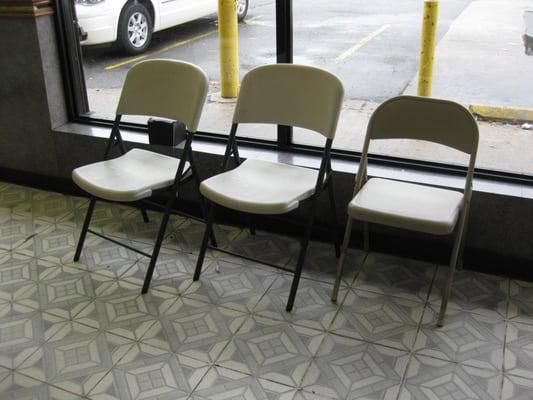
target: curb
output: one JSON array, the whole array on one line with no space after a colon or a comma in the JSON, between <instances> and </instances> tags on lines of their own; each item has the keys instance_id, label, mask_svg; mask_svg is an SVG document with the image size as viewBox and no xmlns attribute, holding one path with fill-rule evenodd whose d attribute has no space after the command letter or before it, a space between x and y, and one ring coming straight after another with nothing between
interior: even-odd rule
<instances>
[{"instance_id":1,"label":"curb","mask_svg":"<svg viewBox=\"0 0 533 400\"><path fill-rule=\"evenodd\" d=\"M473 104L468 107L471 113L484 119L508 121L511 122L528 122L533 121L533 109L519 108L495 106Z\"/></svg>"}]
</instances>

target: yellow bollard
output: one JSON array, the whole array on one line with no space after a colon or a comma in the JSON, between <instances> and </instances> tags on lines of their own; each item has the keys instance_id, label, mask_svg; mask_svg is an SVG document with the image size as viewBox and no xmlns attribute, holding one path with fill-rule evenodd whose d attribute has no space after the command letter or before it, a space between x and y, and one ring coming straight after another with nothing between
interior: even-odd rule
<instances>
[{"instance_id":1,"label":"yellow bollard","mask_svg":"<svg viewBox=\"0 0 533 400\"><path fill-rule=\"evenodd\" d=\"M218 24L219 40L220 62L221 88L221 96L225 98L234 98L238 96L239 82L238 38L238 29L236 5L236 0L218 0Z\"/></svg>"},{"instance_id":2,"label":"yellow bollard","mask_svg":"<svg viewBox=\"0 0 533 400\"><path fill-rule=\"evenodd\" d=\"M418 90L418 96L431 96L432 87L433 71L438 15L439 4L438 0L424 0L423 24L422 29L419 69Z\"/></svg>"}]
</instances>

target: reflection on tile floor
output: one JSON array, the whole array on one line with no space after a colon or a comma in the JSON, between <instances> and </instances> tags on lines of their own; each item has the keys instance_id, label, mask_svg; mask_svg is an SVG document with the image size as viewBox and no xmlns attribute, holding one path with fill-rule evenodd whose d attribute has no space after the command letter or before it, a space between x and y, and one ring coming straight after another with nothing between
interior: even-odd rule
<instances>
[{"instance_id":1,"label":"reflection on tile floor","mask_svg":"<svg viewBox=\"0 0 533 400\"><path fill-rule=\"evenodd\" d=\"M87 200L0 182L0 399L247 399L317 400L322 399L514 399L533 399L533 284L467 271L457 273L444 328L434 327L446 268L394 256L350 250L337 306L329 301L336 265L332 245L313 242L292 314L284 311L291 280L291 274L216 251L208 252L200 282L191 281L204 225L182 217L172 217L149 294L140 295L148 260L90 234L80 262L71 260L87 206ZM95 210L92 228L150 252L160 216L149 212L152 221L145 223L137 210L121 205L100 203ZM220 246L290 268L294 266L298 243L295 239L261 232L252 237L247 230L228 226L215 227Z\"/></svg>"}]
</instances>

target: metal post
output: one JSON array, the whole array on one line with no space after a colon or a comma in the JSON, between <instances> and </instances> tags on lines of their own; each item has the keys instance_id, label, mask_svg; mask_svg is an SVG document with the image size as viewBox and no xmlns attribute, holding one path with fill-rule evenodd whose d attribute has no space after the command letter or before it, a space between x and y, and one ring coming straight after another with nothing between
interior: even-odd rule
<instances>
[{"instance_id":1,"label":"metal post","mask_svg":"<svg viewBox=\"0 0 533 400\"><path fill-rule=\"evenodd\" d=\"M421 38L421 44L419 68L418 93L419 96L431 96L432 86L434 58L436 41L436 35L438 18L439 0L424 0L423 22Z\"/></svg>"},{"instance_id":2,"label":"metal post","mask_svg":"<svg viewBox=\"0 0 533 400\"><path fill-rule=\"evenodd\" d=\"M292 0L276 0L276 43L277 63L293 63L293 28L292 5ZM278 125L277 136L278 145L282 150L287 148L291 144L292 140L293 129L290 126Z\"/></svg>"},{"instance_id":3,"label":"metal post","mask_svg":"<svg viewBox=\"0 0 533 400\"><path fill-rule=\"evenodd\" d=\"M234 98L238 96L239 84L239 69L238 46L238 28L236 4L236 0L218 0L218 25L219 41L220 63L221 89L221 96L225 98Z\"/></svg>"}]
</instances>

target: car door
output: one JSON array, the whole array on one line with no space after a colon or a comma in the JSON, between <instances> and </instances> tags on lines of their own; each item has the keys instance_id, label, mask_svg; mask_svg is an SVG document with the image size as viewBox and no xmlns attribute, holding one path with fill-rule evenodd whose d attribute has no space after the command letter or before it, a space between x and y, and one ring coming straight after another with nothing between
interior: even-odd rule
<instances>
[{"instance_id":1,"label":"car door","mask_svg":"<svg viewBox=\"0 0 533 400\"><path fill-rule=\"evenodd\" d=\"M184 23L217 12L217 0L160 0L160 29L163 29Z\"/></svg>"}]
</instances>

